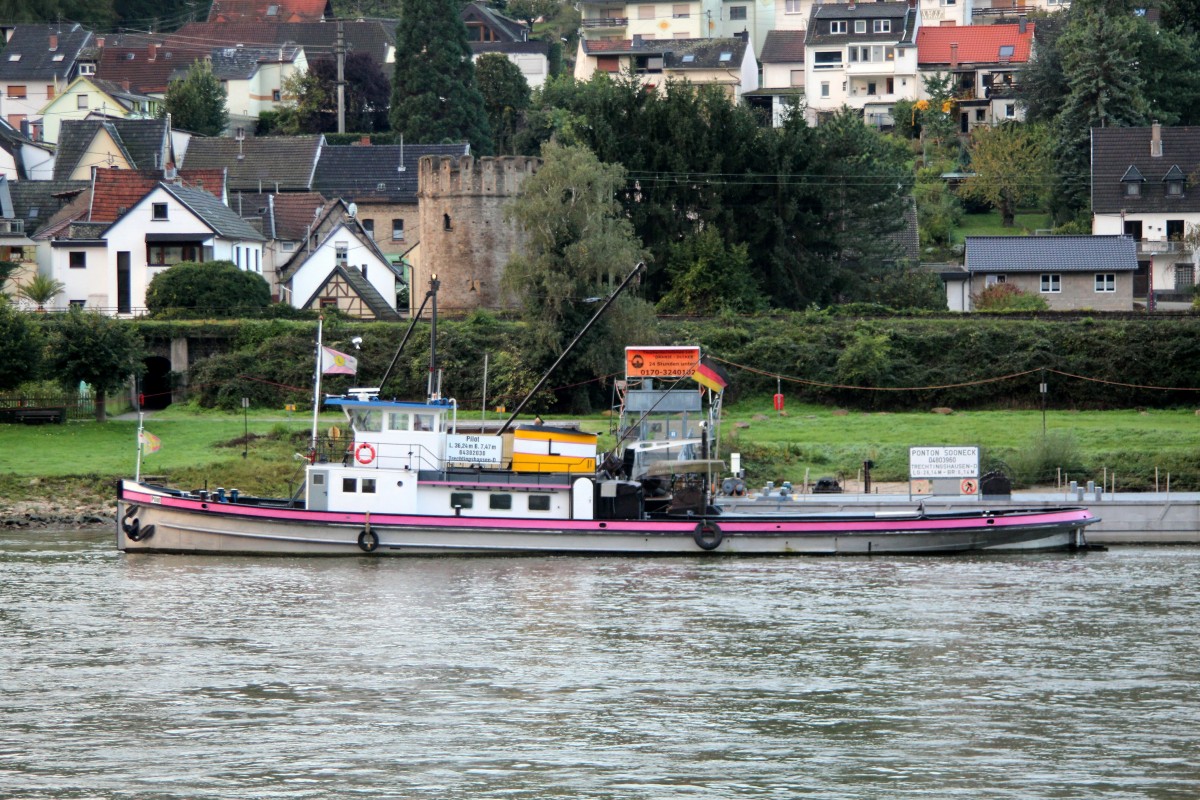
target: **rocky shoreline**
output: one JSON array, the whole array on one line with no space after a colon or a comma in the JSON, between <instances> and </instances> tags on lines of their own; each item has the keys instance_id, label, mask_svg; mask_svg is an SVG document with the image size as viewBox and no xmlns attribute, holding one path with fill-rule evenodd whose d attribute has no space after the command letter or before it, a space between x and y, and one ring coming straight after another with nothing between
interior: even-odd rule
<instances>
[{"instance_id":1,"label":"rocky shoreline","mask_svg":"<svg viewBox=\"0 0 1200 800\"><path fill-rule=\"evenodd\" d=\"M112 525L115 517L115 504L90 504L81 507L65 508L51 501L41 503L24 501L12 504L0 504L0 529L12 530L29 529L90 529L105 528Z\"/></svg>"}]
</instances>

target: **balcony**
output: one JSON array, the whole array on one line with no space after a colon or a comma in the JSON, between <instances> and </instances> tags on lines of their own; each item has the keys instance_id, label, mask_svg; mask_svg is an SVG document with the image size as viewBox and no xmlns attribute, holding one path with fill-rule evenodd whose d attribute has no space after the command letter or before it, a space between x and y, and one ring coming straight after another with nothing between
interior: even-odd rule
<instances>
[{"instance_id":1,"label":"balcony","mask_svg":"<svg viewBox=\"0 0 1200 800\"><path fill-rule=\"evenodd\" d=\"M586 18L582 20L582 27L599 29L604 28L626 28L630 19L621 17L598 17L596 18Z\"/></svg>"}]
</instances>

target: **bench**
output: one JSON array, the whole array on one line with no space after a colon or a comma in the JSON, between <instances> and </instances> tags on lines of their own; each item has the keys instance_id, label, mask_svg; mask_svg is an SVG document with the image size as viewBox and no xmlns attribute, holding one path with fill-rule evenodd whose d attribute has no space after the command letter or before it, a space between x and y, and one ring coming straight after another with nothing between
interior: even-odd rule
<instances>
[{"instance_id":1,"label":"bench","mask_svg":"<svg viewBox=\"0 0 1200 800\"><path fill-rule=\"evenodd\" d=\"M0 422L5 422L31 424L53 423L62 424L66 422L66 411L65 407L29 407L7 408L0 409Z\"/></svg>"}]
</instances>

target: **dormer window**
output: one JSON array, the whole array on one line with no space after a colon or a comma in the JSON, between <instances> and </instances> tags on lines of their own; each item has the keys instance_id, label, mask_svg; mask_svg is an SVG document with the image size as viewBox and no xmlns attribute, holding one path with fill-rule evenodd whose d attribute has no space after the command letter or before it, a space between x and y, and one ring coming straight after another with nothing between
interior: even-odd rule
<instances>
[{"instance_id":1,"label":"dormer window","mask_svg":"<svg viewBox=\"0 0 1200 800\"><path fill-rule=\"evenodd\" d=\"M891 32L891 19L877 19L873 21L873 33L887 33Z\"/></svg>"},{"instance_id":2,"label":"dormer window","mask_svg":"<svg viewBox=\"0 0 1200 800\"><path fill-rule=\"evenodd\" d=\"M830 22L830 34L843 34L847 33L847 21L843 20L835 20Z\"/></svg>"},{"instance_id":3,"label":"dormer window","mask_svg":"<svg viewBox=\"0 0 1200 800\"><path fill-rule=\"evenodd\" d=\"M1164 177L1165 196L1170 197L1183 197L1184 193L1185 176L1180 168L1176 165L1172 165Z\"/></svg>"},{"instance_id":4,"label":"dormer window","mask_svg":"<svg viewBox=\"0 0 1200 800\"><path fill-rule=\"evenodd\" d=\"M1142 193L1142 186L1145 182L1145 178L1135 166L1130 166L1124 175L1121 180L1124 188L1123 195L1132 198L1140 197Z\"/></svg>"}]
</instances>

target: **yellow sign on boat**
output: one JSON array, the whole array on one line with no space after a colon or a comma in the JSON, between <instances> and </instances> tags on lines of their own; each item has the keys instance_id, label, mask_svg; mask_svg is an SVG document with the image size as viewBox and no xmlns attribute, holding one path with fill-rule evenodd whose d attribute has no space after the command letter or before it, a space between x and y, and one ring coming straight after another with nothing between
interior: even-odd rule
<instances>
[{"instance_id":1,"label":"yellow sign on boat","mask_svg":"<svg viewBox=\"0 0 1200 800\"><path fill-rule=\"evenodd\" d=\"M517 427L513 433L512 468L515 472L565 473L593 473L596 468L597 435L576 430L535 425Z\"/></svg>"}]
</instances>

